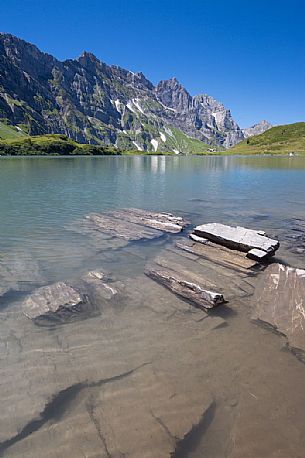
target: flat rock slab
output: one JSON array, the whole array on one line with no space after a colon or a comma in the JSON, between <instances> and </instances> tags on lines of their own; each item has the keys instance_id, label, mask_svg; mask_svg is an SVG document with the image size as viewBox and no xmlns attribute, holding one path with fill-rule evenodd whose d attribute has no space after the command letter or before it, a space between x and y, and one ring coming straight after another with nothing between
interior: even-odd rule
<instances>
[{"instance_id":1,"label":"flat rock slab","mask_svg":"<svg viewBox=\"0 0 305 458\"><path fill-rule=\"evenodd\" d=\"M104 273L97 271L90 271L77 281L71 282L59 282L36 289L31 295L24 300L22 307L24 314L29 318L39 323L39 320L46 319L53 321L66 321L75 318L84 313L87 314L97 309L97 301L102 298L108 300L117 293L116 289L106 283Z\"/></svg>"},{"instance_id":2,"label":"flat rock slab","mask_svg":"<svg viewBox=\"0 0 305 458\"><path fill-rule=\"evenodd\" d=\"M305 350L305 270L285 266L281 264L272 264L264 272L255 290L253 301L255 307L252 318L260 320L268 323L287 336L289 346Z\"/></svg>"},{"instance_id":3,"label":"flat rock slab","mask_svg":"<svg viewBox=\"0 0 305 458\"><path fill-rule=\"evenodd\" d=\"M134 241L146 239L148 240L157 238L162 236L163 232L152 228L137 224L129 222L129 221L113 217L111 214L101 214L93 213L85 217L90 225L92 226L92 230L112 235L114 237L118 237L128 241Z\"/></svg>"},{"instance_id":4,"label":"flat rock slab","mask_svg":"<svg viewBox=\"0 0 305 458\"><path fill-rule=\"evenodd\" d=\"M181 217L175 216L170 213L160 213L152 212L140 209L131 208L129 209L123 209L118 211L114 211L110 213L111 216L145 226L160 230L164 232L175 233L179 233L190 223Z\"/></svg>"},{"instance_id":5,"label":"flat rock slab","mask_svg":"<svg viewBox=\"0 0 305 458\"><path fill-rule=\"evenodd\" d=\"M195 303L198 307L205 309L210 309L225 302L223 295L217 292L207 289L206 285L201 282L194 283L189 277L169 268L164 267L161 265L156 263L155 265L149 266L145 269L145 274L149 277L168 288L172 292Z\"/></svg>"},{"instance_id":6,"label":"flat rock slab","mask_svg":"<svg viewBox=\"0 0 305 458\"><path fill-rule=\"evenodd\" d=\"M271 255L279 248L279 242L264 235L264 232L245 228L237 226L238 227L229 226L217 223L210 223L198 226L194 230L194 234L230 248L246 252L252 249L259 249Z\"/></svg>"},{"instance_id":7,"label":"flat rock slab","mask_svg":"<svg viewBox=\"0 0 305 458\"><path fill-rule=\"evenodd\" d=\"M123 240L127 243L132 241L151 240L161 237L165 233L180 233L189 222L180 217L172 215L171 213L159 213L147 211L140 209L130 208L132 209L124 209L103 213L92 213L86 216L84 220L73 228L79 232L97 237L100 236L105 239L104 243L106 247L115 244L114 239L109 241L109 237Z\"/></svg>"},{"instance_id":8,"label":"flat rock slab","mask_svg":"<svg viewBox=\"0 0 305 458\"><path fill-rule=\"evenodd\" d=\"M209 260L216 263L232 269L237 269L243 271L246 269L249 269L255 266L258 263L254 261L247 258L244 253L221 246L207 240L206 243L198 242L188 240L184 240L176 243L177 247L182 250L187 251L201 257Z\"/></svg>"}]
</instances>

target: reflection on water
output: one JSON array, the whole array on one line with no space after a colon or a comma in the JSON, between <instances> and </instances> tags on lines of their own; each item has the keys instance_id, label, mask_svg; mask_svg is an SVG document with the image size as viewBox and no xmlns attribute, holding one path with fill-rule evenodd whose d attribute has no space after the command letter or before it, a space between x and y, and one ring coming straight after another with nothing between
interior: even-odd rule
<instances>
[{"instance_id":1,"label":"reflection on water","mask_svg":"<svg viewBox=\"0 0 305 458\"><path fill-rule=\"evenodd\" d=\"M44 259L53 259L67 246L72 258L80 247L75 235L68 234L63 229L70 222L90 212L131 206L157 210L185 212L192 216L192 223L215 221L264 227L275 230L292 217L303 217L305 157L236 157L224 156L190 157L141 156L137 157L60 158L0 158L0 250L17 249L29 249Z\"/></svg>"}]
</instances>

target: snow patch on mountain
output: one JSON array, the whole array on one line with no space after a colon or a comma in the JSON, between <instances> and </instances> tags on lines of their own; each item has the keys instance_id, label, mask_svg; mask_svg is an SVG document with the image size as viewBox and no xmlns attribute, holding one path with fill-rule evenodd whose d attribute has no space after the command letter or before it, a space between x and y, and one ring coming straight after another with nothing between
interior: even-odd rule
<instances>
[{"instance_id":1,"label":"snow patch on mountain","mask_svg":"<svg viewBox=\"0 0 305 458\"><path fill-rule=\"evenodd\" d=\"M159 132L161 139L165 144L166 141L166 137L164 133L160 132Z\"/></svg>"},{"instance_id":2,"label":"snow patch on mountain","mask_svg":"<svg viewBox=\"0 0 305 458\"><path fill-rule=\"evenodd\" d=\"M143 114L144 114L144 112L139 103L137 100L138 99L133 99L132 101L133 103L139 111Z\"/></svg>"},{"instance_id":3,"label":"snow patch on mountain","mask_svg":"<svg viewBox=\"0 0 305 458\"><path fill-rule=\"evenodd\" d=\"M159 142L157 140L153 139L150 141L153 147L155 152L157 151Z\"/></svg>"},{"instance_id":4,"label":"snow patch on mountain","mask_svg":"<svg viewBox=\"0 0 305 458\"><path fill-rule=\"evenodd\" d=\"M142 151L142 150L138 143L134 141L131 142L136 146L136 147L138 151Z\"/></svg>"},{"instance_id":5,"label":"snow patch on mountain","mask_svg":"<svg viewBox=\"0 0 305 458\"><path fill-rule=\"evenodd\" d=\"M120 114L121 110L121 104L119 100L120 99L117 99L114 101L116 109Z\"/></svg>"},{"instance_id":6,"label":"snow patch on mountain","mask_svg":"<svg viewBox=\"0 0 305 458\"><path fill-rule=\"evenodd\" d=\"M128 109L132 112L136 114L136 112L133 106L132 105L132 101L128 101L126 106L127 106Z\"/></svg>"},{"instance_id":7,"label":"snow patch on mountain","mask_svg":"<svg viewBox=\"0 0 305 458\"><path fill-rule=\"evenodd\" d=\"M176 110L165 105L159 100L158 101L158 102L164 109L169 110L175 113L176 111Z\"/></svg>"}]
</instances>

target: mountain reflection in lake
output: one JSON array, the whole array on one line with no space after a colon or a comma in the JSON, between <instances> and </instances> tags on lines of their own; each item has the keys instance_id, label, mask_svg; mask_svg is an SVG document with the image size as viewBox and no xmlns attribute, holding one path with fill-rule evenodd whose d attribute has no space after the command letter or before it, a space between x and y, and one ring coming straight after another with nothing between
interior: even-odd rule
<instances>
[{"instance_id":1,"label":"mountain reflection in lake","mask_svg":"<svg viewBox=\"0 0 305 458\"><path fill-rule=\"evenodd\" d=\"M302 351L289 351L285 336L251 321L252 293L257 279L239 274L229 277L222 267L212 268L214 284L226 289L230 302L207 315L143 275L145 266L156 256L162 256L167 262L183 264L185 270L193 269L194 261L191 254L180 255L175 249L174 242L187 236L187 231L178 235L167 235L145 242L119 243L114 239L89 235L80 230L83 218L90 213L131 207L170 212L187 218L192 225L212 221L264 230L282 242L277 258L294 266L305 268L303 251L305 158L239 157L222 156L192 157L141 156L137 157L59 158L1 158L0 163L0 317L0 392L1 408L0 431L0 457L42 457L77 457L207 457L211 458L300 457L304 455L305 437L305 365ZM109 302L99 302L94 314L62 324L39 326L23 315L21 305L28 293L42 285L79 278L91 270L103 271L118 294ZM195 267L204 273L208 264Z\"/></svg>"}]
</instances>

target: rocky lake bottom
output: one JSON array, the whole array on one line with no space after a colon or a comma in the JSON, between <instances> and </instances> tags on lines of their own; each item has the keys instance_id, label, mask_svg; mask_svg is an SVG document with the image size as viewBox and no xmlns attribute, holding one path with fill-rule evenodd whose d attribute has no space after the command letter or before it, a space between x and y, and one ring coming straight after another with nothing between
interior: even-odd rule
<instances>
[{"instance_id":1,"label":"rocky lake bottom","mask_svg":"<svg viewBox=\"0 0 305 458\"><path fill-rule=\"evenodd\" d=\"M303 270L305 266L304 208L305 162L304 158L154 157L119 158L24 158L0 160L0 297L0 457L59 458L65 456L81 457L202 458L303 457L305 442L305 341L302 330ZM263 230L282 244L268 267L230 256L190 244L189 234L196 224L218 222ZM197 284L203 279L210 288L223 294L227 302L207 311L146 275L151 266L171 270ZM170 213L190 223L180 232L171 231L171 222L163 233L158 227L137 226L138 213L130 208ZM291 294L285 296L287 290L294 291L298 311L286 320L292 326L287 330L277 316L268 316L264 299L268 297L274 311L283 298L290 304ZM75 301L70 308L54 315L41 309L50 305L50 298L58 297L59 291ZM273 279L279 281L284 270L283 289L273 293ZM41 287L45 295L41 303ZM98 226L104 224L102 234Z\"/></svg>"}]
</instances>

